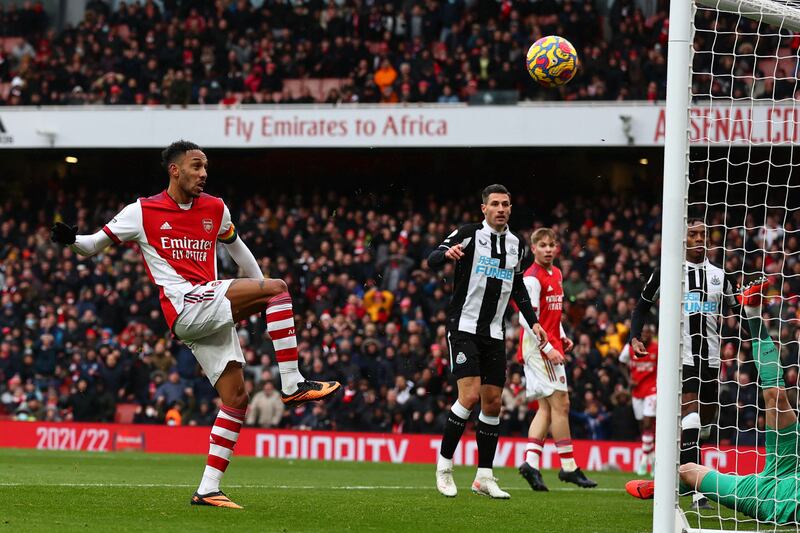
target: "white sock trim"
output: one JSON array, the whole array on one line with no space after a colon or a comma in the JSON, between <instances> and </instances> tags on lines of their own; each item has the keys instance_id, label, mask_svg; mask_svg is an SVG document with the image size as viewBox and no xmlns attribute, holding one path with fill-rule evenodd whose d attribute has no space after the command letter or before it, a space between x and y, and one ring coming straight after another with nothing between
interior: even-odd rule
<instances>
[{"instance_id":1,"label":"white sock trim","mask_svg":"<svg viewBox=\"0 0 800 533\"><path fill-rule=\"evenodd\" d=\"M480 468L480 466L477 470L476 475L476 481L477 479L486 478L492 478L493 476L493 469L491 468Z\"/></svg>"},{"instance_id":2,"label":"white sock trim","mask_svg":"<svg viewBox=\"0 0 800 533\"><path fill-rule=\"evenodd\" d=\"M699 414L695 412L689 414L682 418L681 423L681 430L692 429L700 429L702 424Z\"/></svg>"},{"instance_id":3,"label":"white sock trim","mask_svg":"<svg viewBox=\"0 0 800 533\"><path fill-rule=\"evenodd\" d=\"M470 416L471 411L465 407L457 400L453 404L451 408L452 413L458 417L464 420L468 420Z\"/></svg>"},{"instance_id":4,"label":"white sock trim","mask_svg":"<svg viewBox=\"0 0 800 533\"><path fill-rule=\"evenodd\" d=\"M491 416L487 415L481 411L478 418L480 421L486 424L495 426L500 424L500 416Z\"/></svg>"}]
</instances>

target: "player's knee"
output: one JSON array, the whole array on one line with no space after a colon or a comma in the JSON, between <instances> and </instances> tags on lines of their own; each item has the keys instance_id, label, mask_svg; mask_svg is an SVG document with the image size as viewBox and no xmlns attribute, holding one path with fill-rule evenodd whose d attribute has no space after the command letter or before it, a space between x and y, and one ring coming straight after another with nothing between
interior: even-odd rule
<instances>
[{"instance_id":1,"label":"player's knee","mask_svg":"<svg viewBox=\"0 0 800 533\"><path fill-rule=\"evenodd\" d=\"M499 396L495 398L484 398L481 402L481 408L482 412L489 416L499 416L501 409L501 399Z\"/></svg>"},{"instance_id":2,"label":"player's knee","mask_svg":"<svg viewBox=\"0 0 800 533\"><path fill-rule=\"evenodd\" d=\"M273 279L269 281L271 281L272 289L275 294L280 294L288 291L288 286L284 280L280 279Z\"/></svg>"},{"instance_id":3,"label":"player's knee","mask_svg":"<svg viewBox=\"0 0 800 533\"><path fill-rule=\"evenodd\" d=\"M460 393L458 399L459 403L467 409L471 410L477 405L480 400L480 396L478 392L465 391Z\"/></svg>"},{"instance_id":4,"label":"player's knee","mask_svg":"<svg viewBox=\"0 0 800 533\"><path fill-rule=\"evenodd\" d=\"M568 416L570 407L570 403L569 396L565 393L556 393L554 396L554 402L552 402L552 409L554 409L556 414L564 416L564 415Z\"/></svg>"}]
</instances>

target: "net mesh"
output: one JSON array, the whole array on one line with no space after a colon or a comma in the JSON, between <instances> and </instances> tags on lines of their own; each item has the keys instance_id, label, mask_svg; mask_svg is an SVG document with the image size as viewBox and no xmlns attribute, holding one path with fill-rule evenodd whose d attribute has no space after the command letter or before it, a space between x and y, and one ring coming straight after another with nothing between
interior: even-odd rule
<instances>
[{"instance_id":1,"label":"net mesh","mask_svg":"<svg viewBox=\"0 0 800 533\"><path fill-rule=\"evenodd\" d=\"M800 139L797 74L800 35L790 30L789 19L800 18L800 2L750 2L745 7L719 3L709 6L695 5L691 88L688 217L703 219L708 231L707 258L723 268L734 286L764 275L771 277L770 295L761 309L768 331L778 348L788 397L793 409L797 404L798 344L798 300L800 293L800 175L797 143ZM719 341L718 353L710 330L692 333L712 345L699 351L715 378L701 380L700 409L704 426L701 440L704 464L724 472L744 475L760 472L776 481L788 476L769 462L765 446L770 430L766 424L763 389L759 384L759 365L753 361L753 339L737 313L724 306L718 309L703 306L715 289L713 280L705 280L705 295L699 306L688 295L689 287L684 286L685 322L696 312L716 315ZM724 530L799 531L798 525L770 523L747 516L741 511L757 510L763 520L798 504L800 466L789 481L780 486L758 483L753 491L743 480L740 494L753 496L749 502L723 497L734 509L712 503L713 510L692 511L690 498L680 499L690 526ZM786 25L780 16L761 17L763 13L786 13ZM800 465L797 447L788 460ZM788 500L786 483L795 488Z\"/></svg>"}]
</instances>

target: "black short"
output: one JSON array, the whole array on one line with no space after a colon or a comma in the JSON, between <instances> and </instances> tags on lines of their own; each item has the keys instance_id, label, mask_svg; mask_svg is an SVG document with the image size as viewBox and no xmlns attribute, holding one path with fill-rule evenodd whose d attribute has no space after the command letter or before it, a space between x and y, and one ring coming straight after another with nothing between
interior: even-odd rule
<instances>
[{"instance_id":1,"label":"black short","mask_svg":"<svg viewBox=\"0 0 800 533\"><path fill-rule=\"evenodd\" d=\"M708 360L695 356L694 365L683 365L682 370L682 394L697 394L698 398L701 403L717 403L719 400L719 368L712 367L708 364Z\"/></svg>"},{"instance_id":2,"label":"black short","mask_svg":"<svg viewBox=\"0 0 800 533\"><path fill-rule=\"evenodd\" d=\"M448 331L448 340L450 351L450 361L452 374L458 379L467 377L481 376L481 383L503 387L506 380L506 364L505 341L485 336L472 334L459 331Z\"/></svg>"}]
</instances>

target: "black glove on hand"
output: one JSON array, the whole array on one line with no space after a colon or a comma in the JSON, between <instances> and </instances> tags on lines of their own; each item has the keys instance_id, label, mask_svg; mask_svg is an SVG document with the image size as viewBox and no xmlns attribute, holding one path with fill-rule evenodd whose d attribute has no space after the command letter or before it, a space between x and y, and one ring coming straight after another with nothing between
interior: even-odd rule
<instances>
[{"instance_id":1,"label":"black glove on hand","mask_svg":"<svg viewBox=\"0 0 800 533\"><path fill-rule=\"evenodd\" d=\"M62 222L57 222L51 229L51 241L67 246L75 243L78 226L70 226Z\"/></svg>"}]
</instances>

